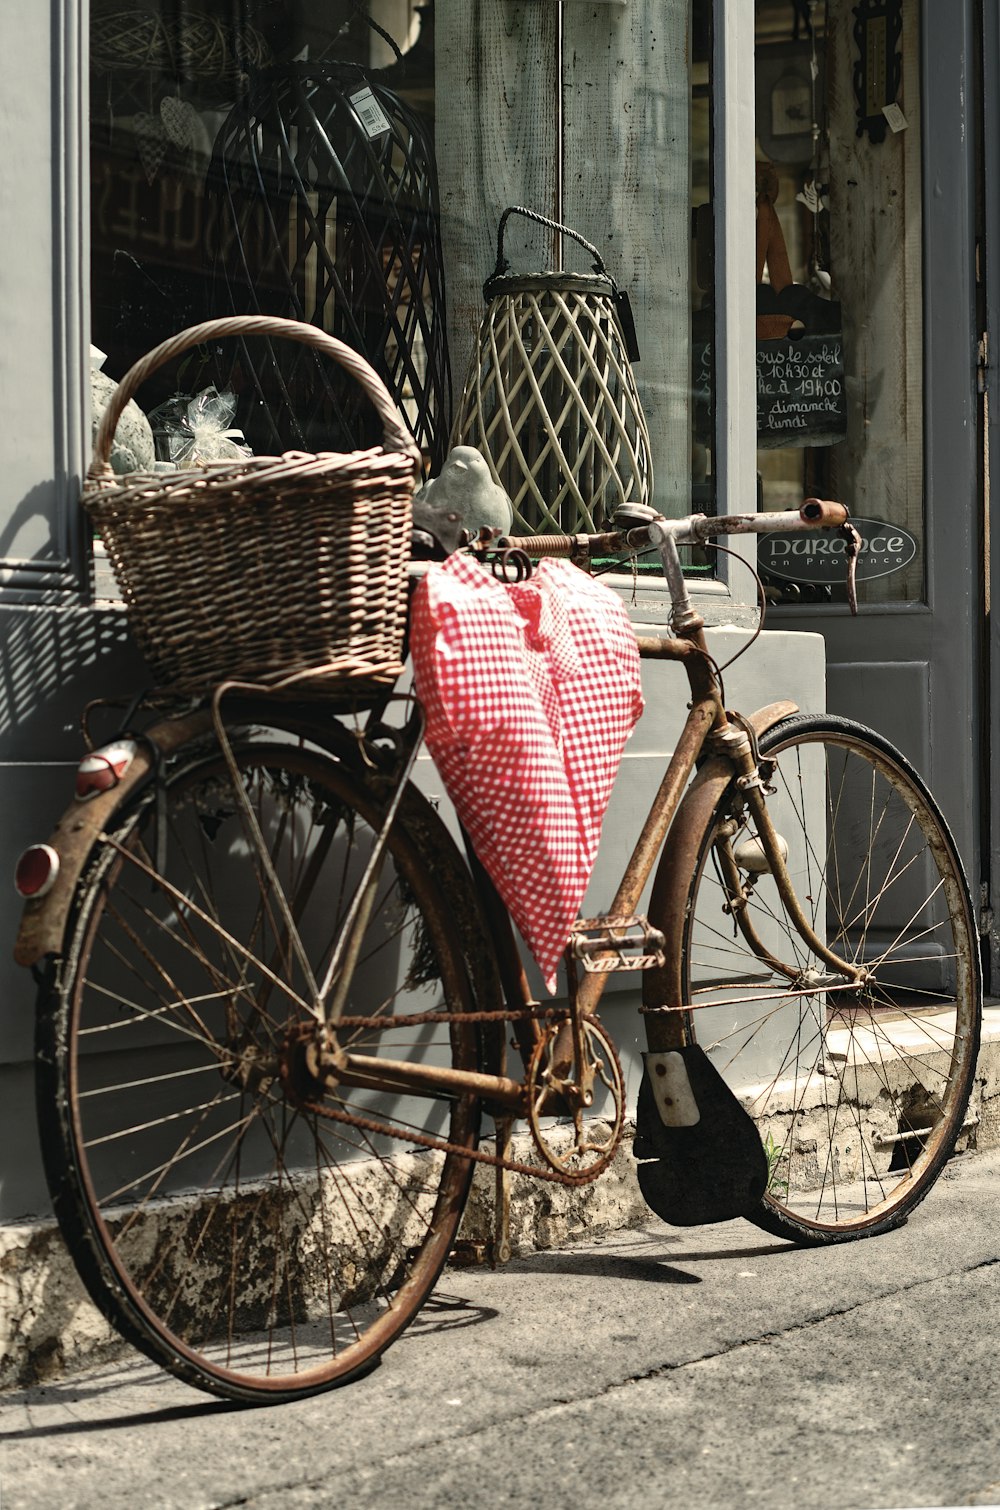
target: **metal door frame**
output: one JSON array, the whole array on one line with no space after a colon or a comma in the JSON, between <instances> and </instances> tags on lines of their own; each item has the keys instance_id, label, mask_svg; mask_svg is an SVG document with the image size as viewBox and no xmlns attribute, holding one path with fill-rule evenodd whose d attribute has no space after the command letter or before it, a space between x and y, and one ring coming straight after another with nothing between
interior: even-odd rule
<instances>
[{"instance_id":1,"label":"metal door frame","mask_svg":"<svg viewBox=\"0 0 1000 1510\"><path fill-rule=\"evenodd\" d=\"M977 901L985 881L988 850L981 814L988 781L980 735L990 714L983 696L982 668L987 652L983 610L984 573L980 405L978 390L977 232L981 221L977 153L980 93L992 122L985 134L1000 146L1000 101L979 80L1000 77L1000 0L951 0L947 7L921 0L922 225L925 600L917 603L861 606L861 618L851 621L846 605L818 604L772 614L770 626L823 632L827 643L830 711L847 713L885 732L919 768L952 826ZM995 171L984 175L991 194L991 212L1000 230L1000 153L994 148ZM1000 855L1000 813L994 821L993 853ZM990 43L980 49L980 28L988 22ZM991 413L1000 414L1000 398Z\"/></svg>"},{"instance_id":2,"label":"metal door frame","mask_svg":"<svg viewBox=\"0 0 1000 1510\"><path fill-rule=\"evenodd\" d=\"M1000 373L996 362L1000 349L1000 91L1000 3L996 0L979 0L981 50L976 86L981 105L979 152L980 228L979 255L982 342L980 350L981 426L981 483L983 551L983 661L982 690L984 718L982 805L984 848L982 884L984 953L988 990L995 994L1000 988L1000 899L997 895L1000 872L1000 798L996 794L998 776L995 752L1000 751L1000 701L995 682L1000 670L1000 619L992 612L991 585L1000 582L1000 519L994 512L990 483L990 457L1000 455Z\"/></svg>"}]
</instances>

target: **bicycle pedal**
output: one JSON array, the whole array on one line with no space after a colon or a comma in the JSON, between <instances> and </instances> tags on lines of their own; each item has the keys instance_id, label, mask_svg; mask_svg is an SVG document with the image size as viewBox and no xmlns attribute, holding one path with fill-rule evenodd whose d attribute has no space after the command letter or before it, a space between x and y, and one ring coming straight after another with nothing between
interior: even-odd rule
<instances>
[{"instance_id":1,"label":"bicycle pedal","mask_svg":"<svg viewBox=\"0 0 1000 1510\"><path fill-rule=\"evenodd\" d=\"M662 932L651 927L647 918L641 915L605 915L594 919L580 919L575 923L568 946L573 956L580 961L587 972L596 973L652 969L663 965L665 940Z\"/></svg>"}]
</instances>

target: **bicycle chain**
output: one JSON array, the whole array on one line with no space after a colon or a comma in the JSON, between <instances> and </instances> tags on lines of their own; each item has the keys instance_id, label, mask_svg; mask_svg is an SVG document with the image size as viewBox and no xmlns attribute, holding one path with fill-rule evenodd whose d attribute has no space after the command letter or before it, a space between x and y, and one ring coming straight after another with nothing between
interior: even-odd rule
<instances>
[{"instance_id":1,"label":"bicycle chain","mask_svg":"<svg viewBox=\"0 0 1000 1510\"><path fill-rule=\"evenodd\" d=\"M340 1122L380 1136L392 1137L437 1151L451 1153L474 1162L505 1169L548 1182L576 1186L581 1186L592 1182L605 1166L599 1166L593 1174L586 1172L577 1175L531 1166L520 1161L489 1154L480 1149L471 1149L412 1130L395 1127L390 1123L382 1123L370 1118L354 1115L312 1102L304 1102L303 1109L329 1120Z\"/></svg>"},{"instance_id":2,"label":"bicycle chain","mask_svg":"<svg viewBox=\"0 0 1000 1510\"><path fill-rule=\"evenodd\" d=\"M397 1017L357 1016L342 1015L332 1024L333 1028L370 1029L388 1030L428 1024L479 1023L492 1023L537 1020L568 1021L571 1015L568 1009L539 1004L514 1011L502 1010L471 1012L430 1011L423 1013L407 1014Z\"/></svg>"},{"instance_id":3,"label":"bicycle chain","mask_svg":"<svg viewBox=\"0 0 1000 1510\"><path fill-rule=\"evenodd\" d=\"M331 1108L311 1101L303 1103L303 1109L321 1117L355 1127L378 1136L391 1137L436 1151L446 1152L488 1166L501 1168L547 1182L575 1186L591 1183L607 1165L602 1163L595 1171L577 1174L541 1168L513 1159L487 1153L480 1149L470 1149L443 1139ZM516 1011L440 1012L431 1011L402 1017L340 1017L335 1025L337 1029L389 1029L439 1023L448 1024L468 1023L473 1024L512 1022L529 1020L570 1021L569 1009L536 1004Z\"/></svg>"}]
</instances>

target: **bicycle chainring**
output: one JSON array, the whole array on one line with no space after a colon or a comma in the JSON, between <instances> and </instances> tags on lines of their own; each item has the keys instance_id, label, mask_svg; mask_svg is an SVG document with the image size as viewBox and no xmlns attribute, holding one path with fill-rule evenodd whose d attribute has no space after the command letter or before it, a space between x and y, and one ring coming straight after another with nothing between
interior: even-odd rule
<instances>
[{"instance_id":1,"label":"bicycle chainring","mask_svg":"<svg viewBox=\"0 0 1000 1510\"><path fill-rule=\"evenodd\" d=\"M536 1150L545 1163L571 1183L587 1183L609 1166L621 1141L625 1114L625 1091L623 1071L612 1039L598 1019L589 1015L581 1020L584 1052L592 1078L590 1098L585 1102L578 1082L571 1075L560 1075L555 1064L556 1044L565 1044L564 1024L556 1022L546 1025L533 1053L526 1073L527 1116Z\"/></svg>"}]
</instances>

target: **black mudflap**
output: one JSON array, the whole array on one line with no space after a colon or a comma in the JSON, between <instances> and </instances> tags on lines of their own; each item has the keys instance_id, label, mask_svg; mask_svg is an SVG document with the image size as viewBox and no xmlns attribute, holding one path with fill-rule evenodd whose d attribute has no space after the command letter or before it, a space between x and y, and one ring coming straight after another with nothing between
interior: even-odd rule
<instances>
[{"instance_id":1,"label":"black mudflap","mask_svg":"<svg viewBox=\"0 0 1000 1510\"><path fill-rule=\"evenodd\" d=\"M758 1207L767 1187L768 1163L757 1128L699 1046L691 1045L675 1050L646 1054L637 1107L637 1128L634 1146L640 1190L649 1207L666 1222L682 1227L717 1222L748 1215Z\"/></svg>"}]
</instances>

